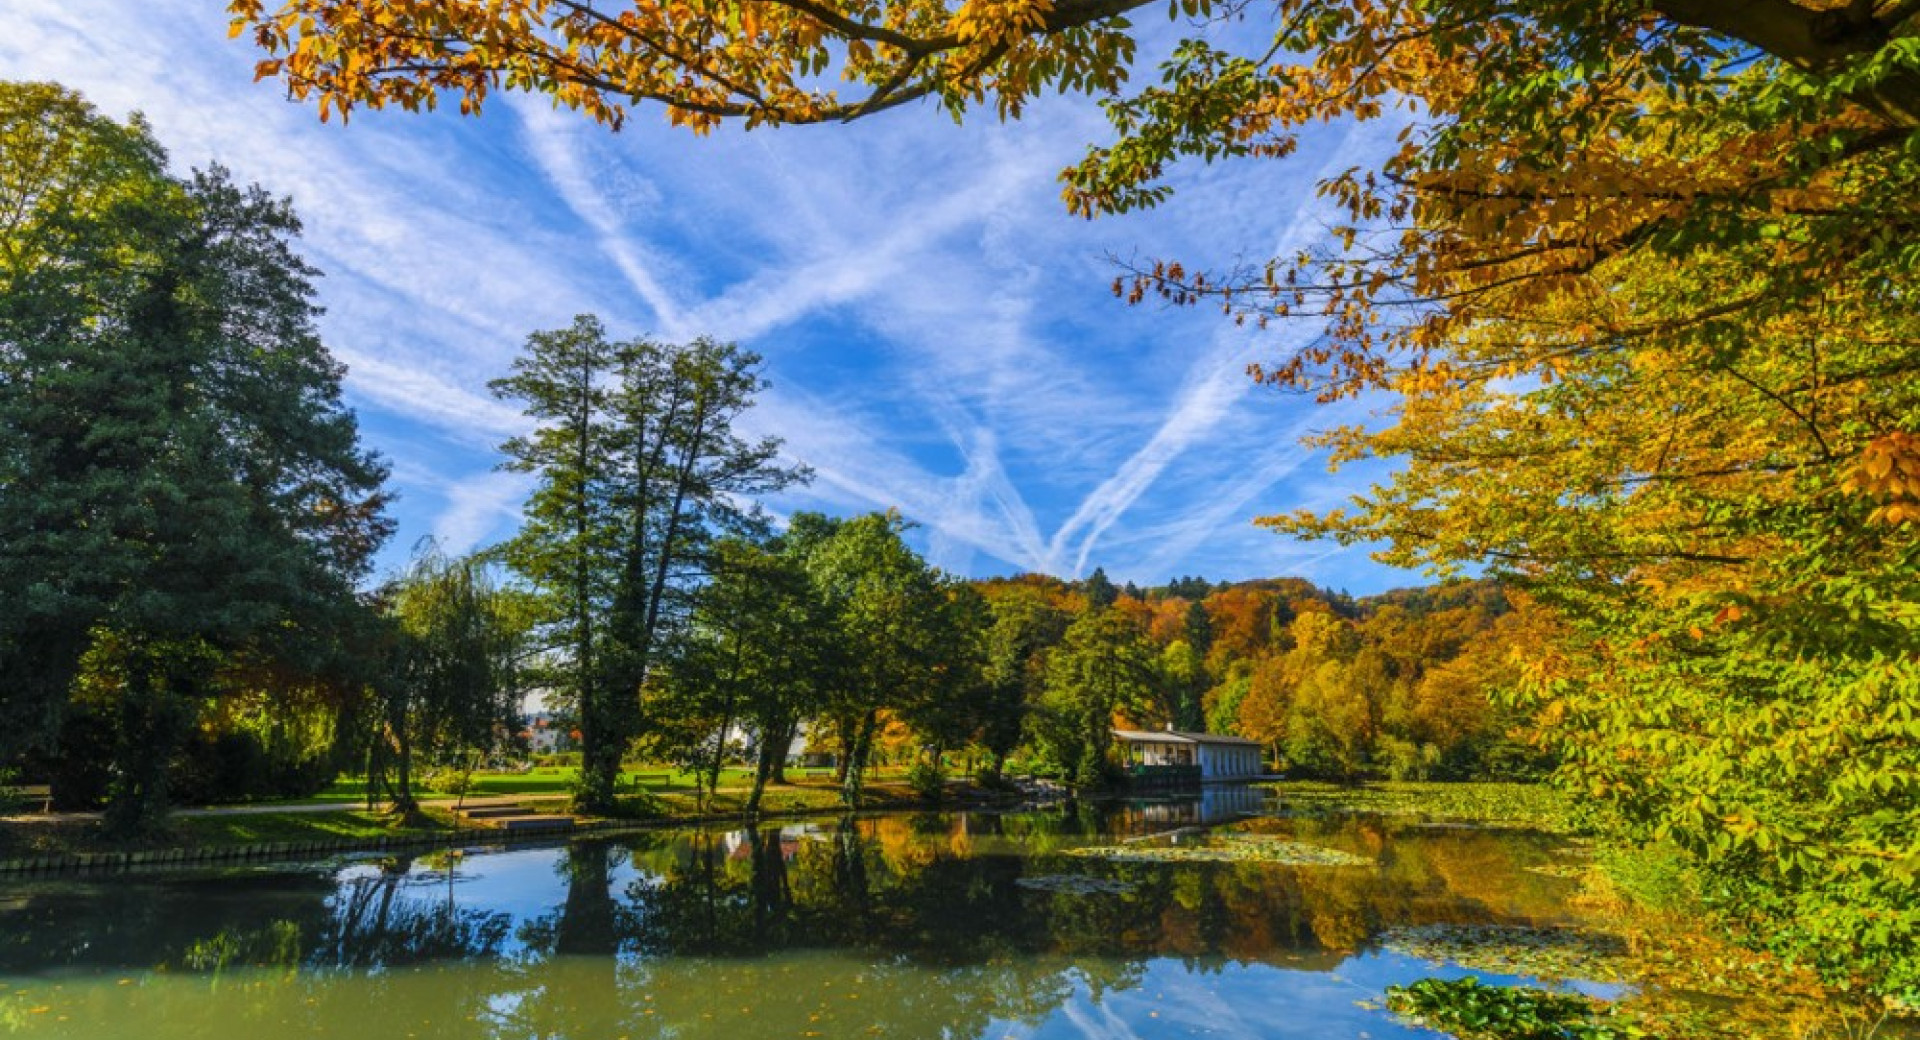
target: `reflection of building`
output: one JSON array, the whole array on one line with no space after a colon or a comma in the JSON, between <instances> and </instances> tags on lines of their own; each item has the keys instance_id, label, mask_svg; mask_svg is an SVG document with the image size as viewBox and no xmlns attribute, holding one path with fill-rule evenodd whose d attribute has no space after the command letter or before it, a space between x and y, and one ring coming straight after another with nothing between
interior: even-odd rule
<instances>
[{"instance_id":1,"label":"reflection of building","mask_svg":"<svg viewBox=\"0 0 1920 1040\"><path fill-rule=\"evenodd\" d=\"M1129 802L1121 816L1121 829L1129 831L1144 829L1156 830L1174 826L1211 825L1233 821L1261 814L1267 810L1267 789L1244 784L1222 783L1203 786L1197 791L1153 801Z\"/></svg>"},{"instance_id":2,"label":"reflection of building","mask_svg":"<svg viewBox=\"0 0 1920 1040\"><path fill-rule=\"evenodd\" d=\"M767 829L758 833L757 838L762 848L777 840L781 860L788 862L794 861L802 840L821 840L824 833L812 825L802 824ZM754 847L756 837L745 830L733 830L725 833L722 838L722 846L728 859L737 861L749 859Z\"/></svg>"},{"instance_id":3,"label":"reflection of building","mask_svg":"<svg viewBox=\"0 0 1920 1040\"><path fill-rule=\"evenodd\" d=\"M1168 730L1161 731L1114 730L1113 735L1127 764L1130 778L1151 782L1159 780L1207 782L1251 779L1261 775L1260 743L1242 738Z\"/></svg>"}]
</instances>

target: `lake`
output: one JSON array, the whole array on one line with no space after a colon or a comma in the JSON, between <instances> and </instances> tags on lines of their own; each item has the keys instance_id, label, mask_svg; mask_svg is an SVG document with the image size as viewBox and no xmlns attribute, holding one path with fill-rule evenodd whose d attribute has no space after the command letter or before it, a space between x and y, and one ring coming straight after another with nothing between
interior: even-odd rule
<instances>
[{"instance_id":1,"label":"lake","mask_svg":"<svg viewBox=\"0 0 1920 1040\"><path fill-rule=\"evenodd\" d=\"M0 1030L27 1037L147 1040L301 1037L347 1040L465 1038L568 1040L765 1040L794 1037L1001 1038L1406 1038L1438 1035L1399 1023L1380 1006L1387 985L1433 975L1519 981L1413 957L1418 938L1462 925L1504 926L1524 935L1580 923L1569 869L1582 851L1551 835L1355 815L1292 815L1263 788L1214 788L1202 799L1058 806L1034 811L887 815L654 831L414 856L366 855L242 868L0 883Z\"/></svg>"}]
</instances>

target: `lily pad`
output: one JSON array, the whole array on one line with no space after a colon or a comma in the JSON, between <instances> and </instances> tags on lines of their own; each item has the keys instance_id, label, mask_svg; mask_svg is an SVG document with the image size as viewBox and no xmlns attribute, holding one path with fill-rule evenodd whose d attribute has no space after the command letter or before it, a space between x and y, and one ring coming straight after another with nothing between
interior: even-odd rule
<instances>
[{"instance_id":1,"label":"lily pad","mask_svg":"<svg viewBox=\"0 0 1920 1040\"><path fill-rule=\"evenodd\" d=\"M1017 878L1015 882L1017 886L1038 891L1076 895L1113 894L1124 894L1132 892L1136 886L1122 881L1070 874L1053 874Z\"/></svg>"},{"instance_id":2,"label":"lily pad","mask_svg":"<svg viewBox=\"0 0 1920 1040\"><path fill-rule=\"evenodd\" d=\"M1489 925L1429 925L1393 928L1381 935L1381 945L1388 951L1437 963L1452 963L1472 970L1558 979L1581 979L1598 982L1626 982L1633 977L1626 944L1620 937L1577 929Z\"/></svg>"},{"instance_id":3,"label":"lily pad","mask_svg":"<svg viewBox=\"0 0 1920 1040\"><path fill-rule=\"evenodd\" d=\"M1304 866L1372 866L1372 860L1342 851L1294 841L1254 835L1222 835L1217 843L1202 845L1165 846L1088 846L1068 850L1071 855L1121 862L1256 862Z\"/></svg>"},{"instance_id":4,"label":"lily pad","mask_svg":"<svg viewBox=\"0 0 1920 1040\"><path fill-rule=\"evenodd\" d=\"M1522 868L1531 873L1562 879L1576 879L1588 873L1590 869L1587 865L1575 863L1546 863Z\"/></svg>"}]
</instances>

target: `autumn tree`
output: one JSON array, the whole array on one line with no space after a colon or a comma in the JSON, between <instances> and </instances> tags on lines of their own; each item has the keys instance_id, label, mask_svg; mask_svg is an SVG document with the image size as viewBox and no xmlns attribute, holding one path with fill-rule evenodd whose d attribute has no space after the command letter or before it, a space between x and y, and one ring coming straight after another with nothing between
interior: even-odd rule
<instances>
[{"instance_id":1,"label":"autumn tree","mask_svg":"<svg viewBox=\"0 0 1920 1040\"><path fill-rule=\"evenodd\" d=\"M1208 619L1204 627L1207 635L1208 649L1207 668L1215 674L1224 674L1226 661L1253 657L1272 642L1271 628L1276 598L1270 591L1247 585L1228 585L1216 588L1202 603Z\"/></svg>"}]
</instances>

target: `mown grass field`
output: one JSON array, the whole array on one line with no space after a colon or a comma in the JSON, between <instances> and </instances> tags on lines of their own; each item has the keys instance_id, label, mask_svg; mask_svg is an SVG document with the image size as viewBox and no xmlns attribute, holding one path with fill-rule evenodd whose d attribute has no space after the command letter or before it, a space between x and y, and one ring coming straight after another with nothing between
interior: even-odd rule
<instances>
[{"instance_id":1,"label":"mown grass field","mask_svg":"<svg viewBox=\"0 0 1920 1040\"><path fill-rule=\"evenodd\" d=\"M227 811L173 815L163 828L137 838L109 838L95 820L44 821L0 826L0 858L112 851L222 847L273 842L373 841L381 838L432 837L455 828L452 795L436 795L422 789L423 809L410 817L364 810L365 780L351 777L338 780L318 796L286 802L227 807ZM640 768L624 773L619 818L652 824L733 816L743 811L752 776L744 770L724 770L719 789L702 806L691 775L666 768ZM840 791L829 770L789 771L790 784L768 786L759 811L770 814L834 811L844 807ZM566 799L579 770L574 767L548 767L521 774L476 774L469 797L501 795L543 799ZM862 808L885 809L918 805L915 794L898 780L899 770L871 770ZM339 807L325 810L298 807L317 804Z\"/></svg>"},{"instance_id":2,"label":"mown grass field","mask_svg":"<svg viewBox=\"0 0 1920 1040\"><path fill-rule=\"evenodd\" d=\"M475 771L468 797L495 796L561 797L569 795L580 771L576 766L544 766L525 773ZM652 766L642 765L622 770L619 789L628 793L692 791L696 788L693 774L664 765ZM339 778L318 794L306 797L254 803L259 805L321 803L364 804L367 797L365 777L348 776ZM833 775L830 769L789 769L786 776L796 787L832 782ZM739 768L723 769L719 785L722 790L751 786L752 772ZM416 795L423 800L453 799L458 796L433 791L416 780ZM868 777L883 781L897 777L903 771L890 767L869 769Z\"/></svg>"}]
</instances>

